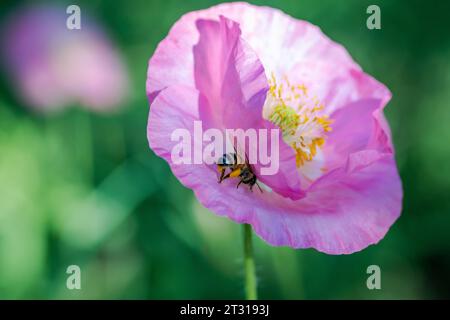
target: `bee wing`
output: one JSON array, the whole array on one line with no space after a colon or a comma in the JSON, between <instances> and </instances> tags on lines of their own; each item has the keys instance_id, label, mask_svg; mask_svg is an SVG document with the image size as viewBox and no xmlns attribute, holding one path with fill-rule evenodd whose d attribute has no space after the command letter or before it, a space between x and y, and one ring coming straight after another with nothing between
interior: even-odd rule
<instances>
[{"instance_id":1,"label":"bee wing","mask_svg":"<svg viewBox=\"0 0 450 320\"><path fill-rule=\"evenodd\" d=\"M242 149L240 149L238 144L237 141L234 141L233 148L234 146L234 150L237 155L239 159L238 158L238 163L240 164L245 163L243 164L249 165L249 162L247 154L245 150L245 149L241 152L238 151ZM242 157L242 152L244 155L244 157Z\"/></svg>"}]
</instances>

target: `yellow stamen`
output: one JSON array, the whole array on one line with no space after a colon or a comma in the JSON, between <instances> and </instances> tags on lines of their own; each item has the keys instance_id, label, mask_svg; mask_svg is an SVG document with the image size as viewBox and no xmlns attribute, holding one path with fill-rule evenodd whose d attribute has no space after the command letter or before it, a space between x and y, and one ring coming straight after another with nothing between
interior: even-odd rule
<instances>
[{"instance_id":1,"label":"yellow stamen","mask_svg":"<svg viewBox=\"0 0 450 320\"><path fill-rule=\"evenodd\" d=\"M269 81L270 87L264 108L267 119L276 125L281 129L284 141L290 145L295 150L297 167L301 166L307 161L311 161L317 153L317 149L324 145L327 133L331 131L332 120L324 113L324 105L315 97L308 96L308 89L304 84L292 85L286 77L283 77L283 82L279 84L276 82L276 78L273 73Z\"/></svg>"}]
</instances>

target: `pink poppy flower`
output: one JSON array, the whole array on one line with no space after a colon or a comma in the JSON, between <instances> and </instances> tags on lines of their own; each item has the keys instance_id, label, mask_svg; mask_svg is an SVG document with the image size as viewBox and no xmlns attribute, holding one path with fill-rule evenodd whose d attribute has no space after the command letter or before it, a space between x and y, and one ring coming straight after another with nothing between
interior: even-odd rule
<instances>
[{"instance_id":1,"label":"pink poppy flower","mask_svg":"<svg viewBox=\"0 0 450 320\"><path fill-rule=\"evenodd\" d=\"M159 45L150 60L146 88L150 106L147 135L151 149L168 162L174 174L184 186L192 189L198 199L204 206L220 216L226 216L239 223L251 224L255 232L269 244L297 248L313 248L329 254L348 254L360 250L381 240L401 213L402 189L394 158L394 151L388 126L382 110L391 98L389 90L382 84L363 72L343 47L326 37L319 28L305 21L297 20L274 8L253 6L246 3L229 3L186 14L173 26L168 35ZM171 158L171 152L177 142L171 140L171 133L181 127L193 133L194 121L202 121L204 127L224 130L228 128L277 128L281 129L279 171L274 175L261 175L260 167L256 164L254 170L265 191L260 192L244 187L236 188L236 180L228 179L219 185L215 165L199 164L175 164Z\"/></svg>"},{"instance_id":2,"label":"pink poppy flower","mask_svg":"<svg viewBox=\"0 0 450 320\"><path fill-rule=\"evenodd\" d=\"M67 13L65 7L53 6L34 6L19 9L3 24L2 41L2 61L17 89L17 94L26 104L39 111L44 112L60 109L74 103L78 103L87 108L99 111L107 111L119 106L127 94L129 85L126 67L110 41L95 23L82 15L81 30L69 30L66 26Z\"/></svg>"}]
</instances>

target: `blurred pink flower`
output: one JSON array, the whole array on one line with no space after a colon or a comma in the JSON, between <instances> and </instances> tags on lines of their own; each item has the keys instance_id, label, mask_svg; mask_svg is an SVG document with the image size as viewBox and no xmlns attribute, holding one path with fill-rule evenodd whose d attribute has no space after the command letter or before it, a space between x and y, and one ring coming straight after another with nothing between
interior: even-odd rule
<instances>
[{"instance_id":1,"label":"blurred pink flower","mask_svg":"<svg viewBox=\"0 0 450 320\"><path fill-rule=\"evenodd\" d=\"M296 248L313 248L329 254L346 254L358 251L381 240L401 213L402 189L394 158L394 152L388 125L383 114L383 109L391 97L389 90L382 84L363 72L342 46L330 40L315 26L305 21L297 20L275 9L255 6L244 3L230 3L187 14L177 21L150 60L146 88L150 106L147 134L150 146L155 153L167 161L176 177L187 187L193 189L196 196L203 205L220 216L226 216L239 223L250 223L258 235L272 245L284 245ZM171 150L177 142L171 141L171 133L178 128L185 128L192 132L195 120L201 120L204 126L221 129L232 128L269 128L276 125L282 132L280 151L280 172L273 176L262 176L255 167L258 180L263 183L266 190L262 193L243 188L236 189L236 181L227 180L218 185L215 166L176 164L171 160Z\"/></svg>"},{"instance_id":2,"label":"blurred pink flower","mask_svg":"<svg viewBox=\"0 0 450 320\"><path fill-rule=\"evenodd\" d=\"M99 111L105 111L118 106L123 100L127 93L129 88L127 71L119 55L102 31L82 14L81 30L69 30L66 26L67 16L65 7L39 6L37 7L25 7L13 14L3 26L2 41L2 53L3 63L9 72L18 95L27 104L40 111L48 111L61 108L71 104L78 103L87 108Z\"/></svg>"}]
</instances>

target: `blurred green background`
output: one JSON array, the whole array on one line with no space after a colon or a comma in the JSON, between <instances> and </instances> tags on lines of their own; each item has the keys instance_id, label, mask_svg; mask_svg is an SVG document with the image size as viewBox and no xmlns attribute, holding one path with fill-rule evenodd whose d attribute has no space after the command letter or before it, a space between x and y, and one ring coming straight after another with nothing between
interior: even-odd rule
<instances>
[{"instance_id":1,"label":"blurred green background","mask_svg":"<svg viewBox=\"0 0 450 320\"><path fill-rule=\"evenodd\" d=\"M50 115L37 114L21 103L7 74L1 71L0 81L0 298L81 299L189 299L244 298L241 226L204 210L193 197L193 193L180 185L170 172L168 165L149 149L146 137L148 105L145 93L145 84L148 60L173 23L185 12L208 7L219 2L210 0L156 1L132 0L103 1L76 1L83 13L94 17L104 28L121 53L130 75L132 90L121 111L111 114L100 114L75 107ZM251 2L280 8L294 17L307 20L319 26L332 39L343 44L364 70L388 86L394 95L386 110L396 148L396 156L404 188L404 209L400 218L378 245L348 256L329 256L313 250L296 250L272 247L254 237L260 298L276 299L345 299L450 298L450 46L449 25L450 1L353 1L278 0ZM73 264L81 266L82 290L66 289L66 267ZM366 29L366 9L372 3L381 7L382 30ZM380 265L382 273L382 290L368 290L366 268L372 264ZM2 1L0 8L1 19L27 2ZM57 1L65 7L74 1Z\"/></svg>"}]
</instances>

